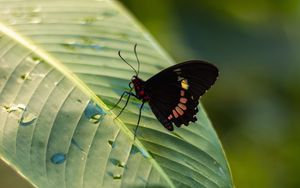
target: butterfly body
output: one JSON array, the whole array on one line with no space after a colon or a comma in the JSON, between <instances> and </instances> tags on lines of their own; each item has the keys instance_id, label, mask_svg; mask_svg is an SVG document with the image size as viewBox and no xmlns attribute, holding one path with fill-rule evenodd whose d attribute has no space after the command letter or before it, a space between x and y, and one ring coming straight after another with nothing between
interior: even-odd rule
<instances>
[{"instance_id":1,"label":"butterfly body","mask_svg":"<svg viewBox=\"0 0 300 188\"><path fill-rule=\"evenodd\" d=\"M150 99L150 97L147 92L145 88L145 81L144 81L138 77L137 76L133 76L132 80L133 86L134 84L134 89L136 94L135 94L138 99L143 101L144 102L148 102Z\"/></svg>"}]
</instances>

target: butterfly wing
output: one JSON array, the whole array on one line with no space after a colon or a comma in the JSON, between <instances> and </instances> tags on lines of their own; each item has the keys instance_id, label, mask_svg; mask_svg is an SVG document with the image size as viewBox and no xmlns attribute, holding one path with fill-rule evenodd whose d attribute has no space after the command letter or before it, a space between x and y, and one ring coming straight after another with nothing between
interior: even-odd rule
<instances>
[{"instance_id":1,"label":"butterfly wing","mask_svg":"<svg viewBox=\"0 0 300 188\"><path fill-rule=\"evenodd\" d=\"M173 130L173 122L178 128L183 124L187 126L191 121L195 123L196 119L195 115L198 111L197 107L199 102L199 97L203 95L214 83L218 76L218 70L213 64L198 60L191 60L193 61L188 61L175 65L163 70L146 81L145 86L146 91L150 98L149 104L153 112L157 118L164 126L166 128L171 131Z\"/></svg>"}]
</instances>

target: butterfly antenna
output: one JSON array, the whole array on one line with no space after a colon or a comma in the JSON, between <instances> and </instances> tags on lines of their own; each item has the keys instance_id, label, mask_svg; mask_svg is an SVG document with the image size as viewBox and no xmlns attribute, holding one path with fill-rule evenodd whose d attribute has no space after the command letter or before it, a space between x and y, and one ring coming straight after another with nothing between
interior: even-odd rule
<instances>
[{"instance_id":1,"label":"butterfly antenna","mask_svg":"<svg viewBox=\"0 0 300 188\"><path fill-rule=\"evenodd\" d=\"M137 74L139 74L140 67L140 63L138 58L136 50L137 46L137 42L134 47L134 51L138 64L138 69Z\"/></svg>"},{"instance_id":2,"label":"butterfly antenna","mask_svg":"<svg viewBox=\"0 0 300 188\"><path fill-rule=\"evenodd\" d=\"M138 73L125 59L121 56L121 52L119 49L118 53L119 57L127 64L132 68L132 71L133 69L136 74L137 76L138 74Z\"/></svg>"}]
</instances>

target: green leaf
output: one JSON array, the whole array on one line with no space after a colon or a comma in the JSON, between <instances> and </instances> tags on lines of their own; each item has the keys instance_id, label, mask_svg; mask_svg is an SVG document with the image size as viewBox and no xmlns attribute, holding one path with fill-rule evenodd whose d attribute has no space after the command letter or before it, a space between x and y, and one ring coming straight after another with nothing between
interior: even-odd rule
<instances>
[{"instance_id":1,"label":"green leaf","mask_svg":"<svg viewBox=\"0 0 300 188\"><path fill-rule=\"evenodd\" d=\"M40 187L139 187L143 186L180 187L233 187L230 171L222 147L202 106L199 105L198 122L170 133L158 122L147 104L144 109L137 137L134 142L132 131L135 127L138 115L139 101L133 99L120 118L115 119L115 113L109 110L127 87L133 71L118 58L117 51L121 50L124 57L135 67L136 63L133 48L134 43L138 43L138 53L141 63L141 77L145 79L174 63L151 37L121 5L114 1L102 0L94 1L88 0L66 1L1 0L0 47L0 154L2 159L34 185Z\"/></svg>"}]
</instances>

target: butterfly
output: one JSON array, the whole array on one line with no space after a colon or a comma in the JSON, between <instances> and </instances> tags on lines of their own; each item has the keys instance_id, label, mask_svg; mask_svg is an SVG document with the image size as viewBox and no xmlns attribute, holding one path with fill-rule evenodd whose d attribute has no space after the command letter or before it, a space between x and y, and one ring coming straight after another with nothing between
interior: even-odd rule
<instances>
[{"instance_id":1,"label":"butterfly","mask_svg":"<svg viewBox=\"0 0 300 188\"><path fill-rule=\"evenodd\" d=\"M130 97L135 97L141 101L141 105L139 109L139 115L136 127L134 131L134 137L136 132L139 125L142 111L144 104L148 103L152 111L156 117L165 128L170 131L174 131L174 125L179 128L182 125L188 126L190 122L194 122L197 121L196 115L198 111L199 98L215 83L219 73L218 68L214 65L204 61L198 60L192 60L183 62L172 66L161 71L145 81L140 78L139 75L140 63L136 52L137 44L134 44L134 53L138 64L138 68L137 70L124 59L121 55L121 51L117 51L119 56L126 64L128 64L135 73L129 84L130 91L124 91L117 103L111 108L114 109L119 104L124 96L127 96L126 102L124 106L116 117L119 117L128 104Z\"/></svg>"}]
</instances>

